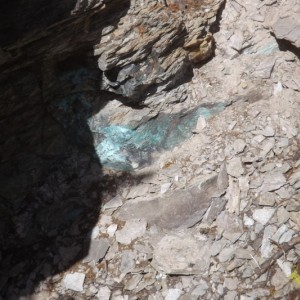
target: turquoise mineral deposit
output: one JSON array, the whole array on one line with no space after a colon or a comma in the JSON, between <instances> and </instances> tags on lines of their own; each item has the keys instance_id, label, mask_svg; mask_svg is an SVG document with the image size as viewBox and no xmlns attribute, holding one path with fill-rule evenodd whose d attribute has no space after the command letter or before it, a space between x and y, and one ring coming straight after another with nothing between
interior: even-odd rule
<instances>
[{"instance_id":1,"label":"turquoise mineral deposit","mask_svg":"<svg viewBox=\"0 0 300 300\"><path fill-rule=\"evenodd\" d=\"M195 127L198 119L201 116L208 118L222 111L225 107L223 103L219 103L215 105L203 106L184 113L170 114L159 114L156 118L152 119L136 128L131 128L128 126L117 125L99 126L95 132L101 135L102 139L99 143L95 145L96 152L101 162L102 166L113 169L129 171L151 162L151 154L156 151L169 150L173 148L192 135L192 131Z\"/></svg>"}]
</instances>

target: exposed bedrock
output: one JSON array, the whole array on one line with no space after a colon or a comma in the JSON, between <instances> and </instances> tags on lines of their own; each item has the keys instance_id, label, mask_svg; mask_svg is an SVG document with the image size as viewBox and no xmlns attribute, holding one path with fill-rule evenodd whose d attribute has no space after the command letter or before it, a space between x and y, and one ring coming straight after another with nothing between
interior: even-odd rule
<instances>
[{"instance_id":1,"label":"exposed bedrock","mask_svg":"<svg viewBox=\"0 0 300 300\"><path fill-rule=\"evenodd\" d=\"M38 283L37 274L52 275L65 268L78 259L86 256L90 232L99 213L104 182L101 163L94 147L95 140L99 140L99 130L91 131L87 121L102 109L109 100L118 99L125 103L142 104L147 96L169 90L190 79L192 67L213 56L214 44L212 35L217 13L225 1L219 0L193 1L173 1L161 2L152 0L131 2L127 0L105 1L20 1L2 2L0 6L0 156L0 214L2 222L0 227L1 259L0 290L4 299L30 294ZM58 251L58 244L63 240L69 247L74 239L83 247L68 255ZM17 280L22 283L22 290L14 291L13 283ZM26 277L16 278L20 268ZM79 234L78 227L84 228Z\"/></svg>"}]
</instances>

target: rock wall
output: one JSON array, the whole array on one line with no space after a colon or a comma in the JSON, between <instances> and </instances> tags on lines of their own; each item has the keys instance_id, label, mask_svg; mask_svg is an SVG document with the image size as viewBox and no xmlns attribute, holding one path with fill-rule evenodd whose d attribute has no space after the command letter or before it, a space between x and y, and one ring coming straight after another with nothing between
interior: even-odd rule
<instances>
[{"instance_id":1,"label":"rock wall","mask_svg":"<svg viewBox=\"0 0 300 300\"><path fill-rule=\"evenodd\" d=\"M153 151L174 146L188 135L183 131L167 138L162 126L167 126L169 134L183 119L182 128L189 132L194 125L200 113L209 115L223 107L209 107L190 111L192 118L181 119L185 112L170 117L175 122L169 122L168 113L160 116L157 123L147 122L158 115L157 106L164 98L169 99L166 103L181 102L185 97L179 85L191 80L193 67L204 62L212 56L214 51L213 33L217 24L216 16L225 1L219 0L193 1L134 1L130 3L126 0L108 1L25 1L1 3L0 31L0 130L0 215L2 219L0 228L2 253L0 289L3 297L11 299L32 293L38 283L38 271L47 276L56 274L87 254L90 234L99 213L104 191L108 189L102 170L102 157L105 164L107 148L103 147L107 140L112 140L115 147L114 134L108 130L115 115L120 115L125 107L109 112L103 108L112 100L135 106L147 105L151 111L149 116L131 124L126 128L137 132L141 141L151 129L154 137L159 129L162 135L160 139L137 149L140 156L136 165L127 159L133 154L127 149L138 143L137 139L128 141L124 161L118 161L117 169L133 168L148 161ZM63 246L68 250L74 238L79 242L80 247L71 253L62 251ZM116 163L109 158L106 167L114 167ZM18 289L14 285L17 272L19 282ZM122 144L117 150L123 151ZM130 115L136 115L137 109Z\"/></svg>"}]
</instances>

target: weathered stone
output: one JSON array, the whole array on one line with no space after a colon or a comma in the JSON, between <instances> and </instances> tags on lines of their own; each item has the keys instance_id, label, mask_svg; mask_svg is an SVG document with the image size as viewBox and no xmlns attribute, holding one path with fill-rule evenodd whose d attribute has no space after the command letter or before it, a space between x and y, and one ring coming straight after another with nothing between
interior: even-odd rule
<instances>
[{"instance_id":1,"label":"weathered stone","mask_svg":"<svg viewBox=\"0 0 300 300\"><path fill-rule=\"evenodd\" d=\"M139 237L143 236L146 230L147 223L145 220L137 219L133 219L127 221L124 227L116 232L116 239L119 243L123 244L128 245L135 239Z\"/></svg>"},{"instance_id":2,"label":"weathered stone","mask_svg":"<svg viewBox=\"0 0 300 300\"><path fill-rule=\"evenodd\" d=\"M246 295L253 298L250 299L259 299L263 297L265 297L270 295L270 290L265 288L266 289L262 288L258 288L256 289L246 293Z\"/></svg>"},{"instance_id":3,"label":"weathered stone","mask_svg":"<svg viewBox=\"0 0 300 300\"><path fill-rule=\"evenodd\" d=\"M97 239L93 240L92 240L90 245L89 246L89 251L87 257L86 256L83 260L83 262L88 262L92 261L99 262L99 260L103 258L107 252L110 245L107 239L103 239L95 240Z\"/></svg>"},{"instance_id":4,"label":"weathered stone","mask_svg":"<svg viewBox=\"0 0 300 300\"><path fill-rule=\"evenodd\" d=\"M135 289L136 287L142 279L143 276L140 274L136 274L132 276L129 280L125 281L125 286L123 287L127 290L131 290L130 291Z\"/></svg>"},{"instance_id":5,"label":"weathered stone","mask_svg":"<svg viewBox=\"0 0 300 300\"><path fill-rule=\"evenodd\" d=\"M227 170L228 174L234 177L238 177L237 178L243 174L244 172L244 170L241 159L240 157L236 157L232 159L227 163Z\"/></svg>"},{"instance_id":6,"label":"weathered stone","mask_svg":"<svg viewBox=\"0 0 300 300\"><path fill-rule=\"evenodd\" d=\"M218 257L220 262L225 262L232 259L234 255L234 253L236 249L236 247L231 247L229 248L224 248L220 253Z\"/></svg>"},{"instance_id":7,"label":"weathered stone","mask_svg":"<svg viewBox=\"0 0 300 300\"><path fill-rule=\"evenodd\" d=\"M279 240L279 243L287 243L292 239L295 234L295 231L292 229L287 230L285 233L283 233Z\"/></svg>"},{"instance_id":8,"label":"weathered stone","mask_svg":"<svg viewBox=\"0 0 300 300\"><path fill-rule=\"evenodd\" d=\"M268 192L267 193L261 194L259 197L259 205L266 206L273 206L275 204L276 200L277 199L276 194Z\"/></svg>"},{"instance_id":9,"label":"weathered stone","mask_svg":"<svg viewBox=\"0 0 300 300\"><path fill-rule=\"evenodd\" d=\"M117 224L110 224L112 225L108 226L106 231L109 236L109 237L113 237L114 235L117 230Z\"/></svg>"},{"instance_id":10,"label":"weathered stone","mask_svg":"<svg viewBox=\"0 0 300 300\"><path fill-rule=\"evenodd\" d=\"M103 209L110 209L114 208L115 209L121 206L123 202L122 201L122 197L118 195L112 199L103 206Z\"/></svg>"},{"instance_id":11,"label":"weathered stone","mask_svg":"<svg viewBox=\"0 0 300 300\"><path fill-rule=\"evenodd\" d=\"M244 215L244 225L247 226L253 226L254 224L254 220L246 215Z\"/></svg>"},{"instance_id":12,"label":"weathered stone","mask_svg":"<svg viewBox=\"0 0 300 300\"><path fill-rule=\"evenodd\" d=\"M242 153L244 150L246 146L246 144L244 140L240 139L236 139L233 144L234 149L236 153Z\"/></svg>"},{"instance_id":13,"label":"weathered stone","mask_svg":"<svg viewBox=\"0 0 300 300\"><path fill-rule=\"evenodd\" d=\"M106 286L102 287L100 287L97 294L97 299L100 300L109 300L111 295L111 293L110 289Z\"/></svg>"},{"instance_id":14,"label":"weathered stone","mask_svg":"<svg viewBox=\"0 0 300 300\"><path fill-rule=\"evenodd\" d=\"M275 212L275 209L271 208L264 208L260 209L256 209L253 214L253 219L260 223L261 224L266 225L268 222L272 217Z\"/></svg>"},{"instance_id":15,"label":"weathered stone","mask_svg":"<svg viewBox=\"0 0 300 300\"><path fill-rule=\"evenodd\" d=\"M262 131L262 135L264 135L266 137L273 137L275 133L274 129L270 126L266 126Z\"/></svg>"},{"instance_id":16,"label":"weathered stone","mask_svg":"<svg viewBox=\"0 0 300 300\"><path fill-rule=\"evenodd\" d=\"M230 291L228 292L227 292L224 298L224 300L227 300L236 299L237 295L238 295L236 291Z\"/></svg>"},{"instance_id":17,"label":"weathered stone","mask_svg":"<svg viewBox=\"0 0 300 300\"><path fill-rule=\"evenodd\" d=\"M289 280L289 278L279 269L277 269L275 274L272 276L271 280L271 284L278 290L279 290L285 285L286 285Z\"/></svg>"},{"instance_id":18,"label":"weathered stone","mask_svg":"<svg viewBox=\"0 0 300 300\"><path fill-rule=\"evenodd\" d=\"M216 221L217 226L220 231L223 231L223 236L228 239L232 242L234 243L243 233L243 229L242 222L236 215L223 211L218 217Z\"/></svg>"},{"instance_id":19,"label":"weathered stone","mask_svg":"<svg viewBox=\"0 0 300 300\"><path fill-rule=\"evenodd\" d=\"M287 279L291 274L292 272L292 263L285 261L281 259L277 259L276 262L277 264L280 268L284 274Z\"/></svg>"},{"instance_id":20,"label":"weathered stone","mask_svg":"<svg viewBox=\"0 0 300 300\"><path fill-rule=\"evenodd\" d=\"M275 62L275 60L273 56L270 56L261 61L256 68L253 74L254 77L256 77L264 79L270 78Z\"/></svg>"},{"instance_id":21,"label":"weathered stone","mask_svg":"<svg viewBox=\"0 0 300 300\"><path fill-rule=\"evenodd\" d=\"M261 248L261 254L263 258L269 258L271 255L274 247L270 240L273 236L275 233L277 229L276 226L270 225L266 227L264 231L262 243Z\"/></svg>"},{"instance_id":22,"label":"weathered stone","mask_svg":"<svg viewBox=\"0 0 300 300\"><path fill-rule=\"evenodd\" d=\"M300 46L300 35L299 33L300 23L296 13L291 12L289 7L285 5L285 10L280 12L283 14L277 18L277 19L272 26L272 29L275 35L278 39L284 39L290 42L294 45L299 48Z\"/></svg>"},{"instance_id":23,"label":"weathered stone","mask_svg":"<svg viewBox=\"0 0 300 300\"><path fill-rule=\"evenodd\" d=\"M290 217L290 213L283 207L279 207L277 211L277 219L280 225L281 224L282 224L286 222Z\"/></svg>"},{"instance_id":24,"label":"weathered stone","mask_svg":"<svg viewBox=\"0 0 300 300\"><path fill-rule=\"evenodd\" d=\"M224 281L224 287L228 288L230 290L236 290L238 286L239 282L238 278L230 278L226 277Z\"/></svg>"},{"instance_id":25,"label":"weathered stone","mask_svg":"<svg viewBox=\"0 0 300 300\"><path fill-rule=\"evenodd\" d=\"M169 274L181 274L185 275L196 274L204 274L208 270L210 262L209 244L197 240L191 236L187 235L179 236L181 235L167 235L161 239L154 249L152 265L159 271Z\"/></svg>"},{"instance_id":26,"label":"weathered stone","mask_svg":"<svg viewBox=\"0 0 300 300\"><path fill-rule=\"evenodd\" d=\"M133 203L125 203L117 215L121 219L126 220L134 218L142 218L147 220L151 224L156 224L161 227L170 229L179 227L184 228L190 227L200 221L211 203L211 197L224 194L228 185L227 175L225 166L223 167L218 175L210 176L205 180L184 190L177 190L166 192L164 198L157 198L152 200Z\"/></svg>"},{"instance_id":27,"label":"weathered stone","mask_svg":"<svg viewBox=\"0 0 300 300\"><path fill-rule=\"evenodd\" d=\"M135 265L136 256L133 251L132 251L127 250L122 252L122 256L121 260L120 271L125 274L128 273L134 269Z\"/></svg>"},{"instance_id":28,"label":"weathered stone","mask_svg":"<svg viewBox=\"0 0 300 300\"><path fill-rule=\"evenodd\" d=\"M221 251L226 245L226 241L223 239L216 241L211 245L210 252L212 256L214 256L218 255Z\"/></svg>"},{"instance_id":29,"label":"weathered stone","mask_svg":"<svg viewBox=\"0 0 300 300\"><path fill-rule=\"evenodd\" d=\"M214 221L217 217L224 209L227 202L227 200L223 197L219 198L212 198L212 201L210 206L207 210L206 214L204 215L203 220L208 223L210 223Z\"/></svg>"},{"instance_id":30,"label":"weathered stone","mask_svg":"<svg viewBox=\"0 0 300 300\"><path fill-rule=\"evenodd\" d=\"M265 192L277 190L278 189L284 185L285 185L286 181L286 179L282 173L274 171L275 172L271 172L264 175L263 179L263 183L260 189L262 191L260 192Z\"/></svg>"},{"instance_id":31,"label":"weathered stone","mask_svg":"<svg viewBox=\"0 0 300 300\"><path fill-rule=\"evenodd\" d=\"M209 287L206 281L202 280L201 280L197 286L191 293L191 299L199 299L199 297L205 295L206 292Z\"/></svg>"},{"instance_id":32,"label":"weathered stone","mask_svg":"<svg viewBox=\"0 0 300 300\"><path fill-rule=\"evenodd\" d=\"M206 13L204 6L191 2L182 5L168 6L149 0L145 6L138 1L133 4L119 28L110 34L94 48L94 53L98 58L98 66L104 73L102 88L127 97L131 101L139 101L154 87L159 84L161 90L175 86L175 82L182 81L184 77L188 75L192 63L197 63L211 56L213 52L213 39L211 34L205 34L205 24L200 12L205 15ZM215 10L222 1L210 3ZM187 6L187 13L182 13L183 6ZM111 76L112 72L116 75Z\"/></svg>"},{"instance_id":33,"label":"weathered stone","mask_svg":"<svg viewBox=\"0 0 300 300\"><path fill-rule=\"evenodd\" d=\"M228 203L226 207L229 212L239 214L240 210L240 191L238 182L235 182L231 177L229 181L228 194L226 195L228 198Z\"/></svg>"},{"instance_id":34,"label":"weathered stone","mask_svg":"<svg viewBox=\"0 0 300 300\"><path fill-rule=\"evenodd\" d=\"M273 234L272 240L273 240L278 243L279 243L279 241L283 234L288 230L288 226L286 224L282 224L278 229L274 235Z\"/></svg>"},{"instance_id":35,"label":"weathered stone","mask_svg":"<svg viewBox=\"0 0 300 300\"><path fill-rule=\"evenodd\" d=\"M85 274L76 272L75 273L69 274L67 274L63 280L65 288L67 289L71 289L71 290L80 292L83 291L83 286L85 278Z\"/></svg>"},{"instance_id":36,"label":"weathered stone","mask_svg":"<svg viewBox=\"0 0 300 300\"><path fill-rule=\"evenodd\" d=\"M179 289L168 289L167 296L166 294L165 300L175 300L179 299L179 298L182 293L183 292Z\"/></svg>"},{"instance_id":37,"label":"weathered stone","mask_svg":"<svg viewBox=\"0 0 300 300\"><path fill-rule=\"evenodd\" d=\"M198 133L203 131L203 130L207 125L205 118L203 118L202 116L198 118L195 130L194 129L194 133Z\"/></svg>"}]
</instances>

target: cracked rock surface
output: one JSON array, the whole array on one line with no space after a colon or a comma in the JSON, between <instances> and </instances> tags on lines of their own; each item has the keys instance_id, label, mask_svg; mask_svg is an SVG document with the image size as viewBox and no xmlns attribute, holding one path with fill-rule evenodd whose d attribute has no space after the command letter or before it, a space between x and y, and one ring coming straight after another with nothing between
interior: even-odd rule
<instances>
[{"instance_id":1,"label":"cracked rock surface","mask_svg":"<svg viewBox=\"0 0 300 300\"><path fill-rule=\"evenodd\" d=\"M21 27L15 43L7 38L2 40L0 51L1 120L4 131L1 135L0 232L0 299L20 299L179 300L216 299L237 300L300 299L300 193L299 118L300 110L299 95L300 73L297 1L234 0L230 1L137 1L130 3L122 1L79 1L69 9L70 16L66 17L62 11L60 23L50 18L36 34Z\"/></svg>"}]
</instances>

